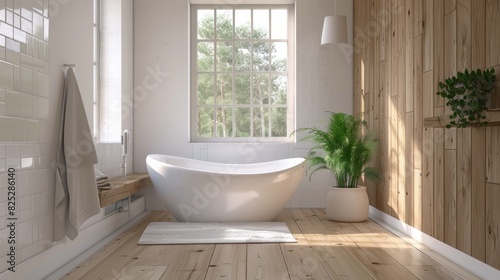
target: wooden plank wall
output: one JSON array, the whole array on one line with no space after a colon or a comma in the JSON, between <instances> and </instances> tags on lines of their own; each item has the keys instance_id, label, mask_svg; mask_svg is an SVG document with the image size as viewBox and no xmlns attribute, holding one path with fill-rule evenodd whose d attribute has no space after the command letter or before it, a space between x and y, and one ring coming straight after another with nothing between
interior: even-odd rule
<instances>
[{"instance_id":1,"label":"wooden plank wall","mask_svg":"<svg viewBox=\"0 0 500 280\"><path fill-rule=\"evenodd\" d=\"M435 94L438 90L438 83L459 71L490 68L494 68L500 81L500 0L354 0L354 113L363 112L370 129L374 131L379 140L378 152L371 165L379 167L382 173L382 180L376 183L367 183L371 205L388 214L500 270L500 127L453 129L424 127L423 118L443 115L449 112L444 100ZM500 82L492 100L492 107L500 108Z\"/></svg>"}]
</instances>

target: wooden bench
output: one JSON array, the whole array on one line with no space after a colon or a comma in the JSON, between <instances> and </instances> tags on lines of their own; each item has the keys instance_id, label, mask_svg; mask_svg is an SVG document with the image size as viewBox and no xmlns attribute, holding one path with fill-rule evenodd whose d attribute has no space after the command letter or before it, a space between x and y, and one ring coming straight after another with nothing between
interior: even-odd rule
<instances>
[{"instance_id":1,"label":"wooden bench","mask_svg":"<svg viewBox=\"0 0 500 280\"><path fill-rule=\"evenodd\" d=\"M100 207L102 208L115 202L119 201L148 186L152 184L151 183L148 173L135 173L127 175L127 180L122 180L119 178L111 179L112 188L108 190L99 190Z\"/></svg>"}]
</instances>

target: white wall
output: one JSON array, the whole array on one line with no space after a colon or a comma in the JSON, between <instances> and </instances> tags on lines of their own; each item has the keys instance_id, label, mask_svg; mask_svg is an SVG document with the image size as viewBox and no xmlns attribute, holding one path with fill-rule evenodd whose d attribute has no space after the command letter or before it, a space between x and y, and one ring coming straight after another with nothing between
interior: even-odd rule
<instances>
[{"instance_id":1,"label":"white wall","mask_svg":"<svg viewBox=\"0 0 500 280\"><path fill-rule=\"evenodd\" d=\"M78 236L75 240L53 244L52 239L52 219L55 172L51 165L55 160L61 109L62 91L64 76L64 64L77 64L76 75L89 123L93 125L93 0L78 0L8 1L0 0L0 17L7 12L18 13L24 20L33 22L32 34L25 30L27 37L26 43L19 37L8 38L10 46L19 44L19 51L0 46L0 65L4 61L9 67L0 68L0 81L4 82L6 77L12 77L12 86L0 84L0 187L0 279L42 279L66 263L78 256L131 219L126 213L116 214L104 219L104 210L84 223L81 228L88 235ZM17 248L17 274L8 271L2 273L7 267L6 261L8 228L6 228L6 205L7 193L5 164L15 166L18 179L17 200L17 226L15 231ZM121 162L121 144L98 144L99 168L105 168L106 174L116 176L120 174L119 164L114 161ZM123 7L129 7L123 18L128 21L126 52L130 57L124 64L128 70L125 83L130 93L132 86L132 47L132 0L127 0ZM19 109L2 112L2 107L13 106L11 98L5 98L5 89L13 91L11 96L22 95L24 101L19 103ZM4 119L13 120L20 124L13 127L15 133L5 135ZM132 111L124 119L124 127L132 129ZM34 13L43 17L40 25L35 18ZM32 12L32 18L29 12L23 11L20 7ZM32 110L28 110L27 104L32 105ZM130 158L130 172L133 165ZM32 165L25 164L31 159ZM16 27L16 23L7 23Z\"/></svg>"},{"instance_id":2,"label":"white wall","mask_svg":"<svg viewBox=\"0 0 500 280\"><path fill-rule=\"evenodd\" d=\"M146 172L145 159L148 154L159 153L220 162L256 162L298 156L305 156L309 147L309 143L283 144L197 144L189 143L189 99L189 1L185 0L164 1L160 0L134 1L134 63L135 107L134 116L135 138L134 169L139 172ZM335 2L326 0L296 0L297 64L297 127L320 126L326 124L330 111L352 113L353 72L352 57L346 59L338 46L320 46L320 38L324 16L335 14ZM328 174L319 174L309 181L305 178L289 204L290 207L324 207L327 187L334 184L332 176ZM353 9L352 0L339 0L337 4L338 14L348 15L350 40L352 43L352 29ZM148 209L162 208L154 196L154 191L150 189L147 197ZM158 71L162 75L157 75L154 86L147 87L144 82L152 77L151 71Z\"/></svg>"}]
</instances>

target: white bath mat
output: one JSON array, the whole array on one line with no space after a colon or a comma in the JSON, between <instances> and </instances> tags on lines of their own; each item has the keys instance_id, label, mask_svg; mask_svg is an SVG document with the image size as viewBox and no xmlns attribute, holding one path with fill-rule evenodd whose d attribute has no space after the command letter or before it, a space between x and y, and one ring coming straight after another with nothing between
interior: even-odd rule
<instances>
[{"instance_id":1,"label":"white bath mat","mask_svg":"<svg viewBox=\"0 0 500 280\"><path fill-rule=\"evenodd\" d=\"M275 222L215 223L192 223L170 222L153 222L148 225L137 244L189 244L212 243L272 243L277 242L281 243L288 242L297 242L289 230L285 223Z\"/></svg>"}]
</instances>

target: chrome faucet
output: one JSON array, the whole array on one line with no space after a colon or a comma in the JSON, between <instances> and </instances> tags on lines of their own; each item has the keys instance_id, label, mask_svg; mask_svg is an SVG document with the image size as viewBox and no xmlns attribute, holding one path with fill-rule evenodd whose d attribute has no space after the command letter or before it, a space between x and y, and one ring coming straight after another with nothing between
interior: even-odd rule
<instances>
[{"instance_id":1,"label":"chrome faucet","mask_svg":"<svg viewBox=\"0 0 500 280\"><path fill-rule=\"evenodd\" d=\"M122 180L126 180L127 165L128 145L130 142L130 131L127 129L125 129L122 134L121 138L122 146L122 162L121 166L122 172Z\"/></svg>"}]
</instances>

